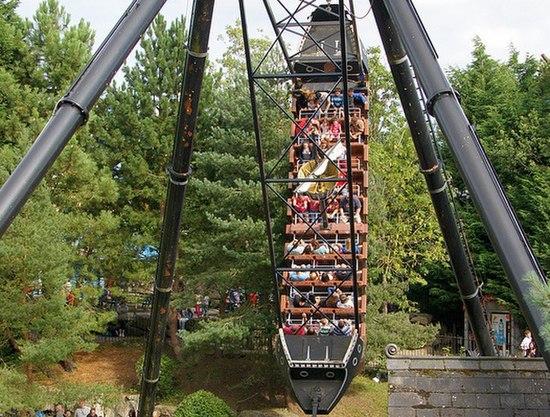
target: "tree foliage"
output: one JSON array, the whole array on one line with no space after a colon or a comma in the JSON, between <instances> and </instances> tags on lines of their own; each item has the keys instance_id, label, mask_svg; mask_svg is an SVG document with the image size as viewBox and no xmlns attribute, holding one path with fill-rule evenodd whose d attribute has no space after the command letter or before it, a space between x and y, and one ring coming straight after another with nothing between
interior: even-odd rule
<instances>
[{"instance_id":1,"label":"tree foliage","mask_svg":"<svg viewBox=\"0 0 550 417\"><path fill-rule=\"evenodd\" d=\"M77 133L0 242L0 350L4 364L0 369L0 411L54 401L72 402L86 389L98 398L111 398L115 390L100 386L67 386L47 390L32 381L35 372L47 373L58 361L70 359L74 352L94 348L93 337L113 317L96 309L99 280L119 291L150 287L155 268L156 256L143 256L145 248L159 245L168 179L165 172L170 162L186 44L185 19L168 22L160 15L143 37L134 62L123 67L123 81L110 85L87 125ZM221 319L202 323L195 332L182 336L187 352L201 352L213 347L227 351L239 347L246 338L259 331L273 335L275 314L270 299L272 285L253 125L240 26L234 25L226 29L227 50L219 61L210 64L204 78L197 129L194 141L193 174L187 187L173 307L192 305L197 294L208 294L220 307ZM418 169L411 139L400 111L390 74L381 62L379 49L369 51L371 120L369 189L369 216L368 359L379 359L387 342L414 349L428 342L438 329L409 323L409 313L418 309L436 314L440 320L463 313L426 187ZM453 85L461 94L465 111L476 128L545 271L550 270L550 172L550 65L528 55L523 62L513 49L507 63L491 59L480 40L476 38L471 65L449 70ZM59 98L88 60L95 35L84 20L74 24L57 0L44 0L32 20L21 19L16 12L17 1L0 0L0 182L4 182L38 135ZM485 292L514 306L514 298L455 167L447 160L449 172L459 196L460 214L466 226L477 270L486 282ZM259 93L257 97L264 140L265 164L274 168L288 133L280 112L268 97ZM227 318L224 306L227 289L241 287L261 294L257 306L246 305ZM263 79L279 103L289 103L289 84ZM251 40L252 60L257 64L271 43L262 37ZM277 250L281 250L286 213L273 211ZM276 52L261 64L274 73L284 62ZM188 404L211 404L204 393Z\"/></svg>"},{"instance_id":2,"label":"tree foliage","mask_svg":"<svg viewBox=\"0 0 550 417\"><path fill-rule=\"evenodd\" d=\"M61 159L52 169L0 241L0 349L3 365L0 384L1 388L0 401L2 412L14 407L30 406L52 402L70 392L83 394L82 387L67 386L60 391L45 388L34 381L36 374L48 375L51 367L56 366L58 362L70 360L74 352L94 349L93 334L102 330L111 316L95 309L94 290L78 286L78 280L68 285L68 280L74 277L81 255L78 249L78 229L83 230L75 217L94 210L100 211L106 199L104 193L82 184L82 180L102 181L103 191L108 190L109 177L98 175L90 158L76 142L63 153ZM0 8L2 14L0 47L4 53L0 69L0 182L4 182L32 143L49 116L59 90L67 87L68 83L82 67L88 56L94 38L88 24L71 25L69 17L56 1L50 0L40 6L33 21L23 21L14 14L15 2L1 1ZM95 390L90 386L86 389L91 393ZM107 392L103 386L98 392ZM69 292L73 301L69 302Z\"/></svg>"},{"instance_id":3,"label":"tree foliage","mask_svg":"<svg viewBox=\"0 0 550 417\"><path fill-rule=\"evenodd\" d=\"M476 37L474 41L473 60L465 69L451 68L450 73L452 82L463 98L462 103L468 117L475 126L484 147L544 270L550 270L550 237L548 233L548 215L550 208L549 184L550 180L549 114L550 90L548 84L550 65L529 55L522 62L516 50L512 49L507 62L500 62L490 57L480 39ZM475 258L476 269L486 283L485 291L516 310L517 304L505 276L470 200L466 197L460 200L461 212ZM466 196L465 187L456 173L456 168L450 163L451 174L460 195Z\"/></svg>"}]
</instances>

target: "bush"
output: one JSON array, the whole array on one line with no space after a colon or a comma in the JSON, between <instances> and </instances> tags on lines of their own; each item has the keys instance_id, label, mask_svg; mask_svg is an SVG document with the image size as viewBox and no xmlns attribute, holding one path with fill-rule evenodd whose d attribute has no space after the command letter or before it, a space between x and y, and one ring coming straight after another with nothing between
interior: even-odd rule
<instances>
[{"instance_id":1,"label":"bush","mask_svg":"<svg viewBox=\"0 0 550 417\"><path fill-rule=\"evenodd\" d=\"M225 401L216 396L212 393L204 390L200 390L185 397L178 406L175 413L175 417L234 417L234 414Z\"/></svg>"},{"instance_id":2,"label":"bush","mask_svg":"<svg viewBox=\"0 0 550 417\"><path fill-rule=\"evenodd\" d=\"M170 397L173 393L173 389L176 384L177 380L176 372L179 364L168 356L163 354L161 357L160 368L160 374L157 386L156 395L158 399L164 399ZM136 362L135 368L140 384L141 382L142 372L144 361L144 355Z\"/></svg>"}]
</instances>

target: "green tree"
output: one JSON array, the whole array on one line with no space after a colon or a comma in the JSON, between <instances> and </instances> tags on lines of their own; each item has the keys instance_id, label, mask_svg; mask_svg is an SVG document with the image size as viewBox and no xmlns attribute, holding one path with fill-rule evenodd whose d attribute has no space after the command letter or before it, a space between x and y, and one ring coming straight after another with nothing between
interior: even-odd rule
<instances>
[{"instance_id":1,"label":"green tree","mask_svg":"<svg viewBox=\"0 0 550 417\"><path fill-rule=\"evenodd\" d=\"M91 52L94 41L94 33L90 28L90 24L81 19L77 25L70 25L70 15L66 12L64 7L59 5L58 0L46 0L39 5L32 22L28 22L28 34L27 38L34 61L34 68L36 72L34 77L35 85L50 93L59 94L65 90L91 56Z\"/></svg>"},{"instance_id":2,"label":"green tree","mask_svg":"<svg viewBox=\"0 0 550 417\"><path fill-rule=\"evenodd\" d=\"M476 37L472 54L473 60L465 69L453 68L449 72L452 83L461 94L463 106L467 115L475 126L482 143L511 202L542 266L547 272L550 266L549 238L544 222L550 207L550 198L548 193L549 175L549 132L548 116L550 91L548 86L549 65L528 55L522 63L516 50L511 50L508 62L500 62L490 57L480 39ZM467 230L478 273L486 283L485 291L516 310L517 304L487 236L469 199L462 199L460 204L462 217ZM461 195L465 195L464 186L453 165L449 164L456 187Z\"/></svg>"},{"instance_id":3,"label":"green tree","mask_svg":"<svg viewBox=\"0 0 550 417\"><path fill-rule=\"evenodd\" d=\"M67 280L74 275L74 266L80 254L70 237L80 226L78 222L72 223L71 210L81 205L89 208L91 204L74 198L74 193L82 193L82 189L76 186L78 173L65 166L51 168L46 180L41 184L0 241L0 349L3 365L0 375L0 410L5 411L13 407L35 406L46 401L51 402L62 396L61 392L31 383L36 373L48 374L50 368L60 362L67 366L74 352L92 349L95 345L91 342L93 333L102 329L109 317L93 309L84 291L75 290L75 302L69 302ZM29 60L34 56L42 56L45 62L53 63L59 57L55 48L47 48L39 52L29 40L31 36L40 37L40 30L54 31L55 28L27 25L12 12L17 3L2 1L0 7L3 17L0 27L2 38L0 47L6 53L0 69L0 183L4 182L32 143L45 122L44 115L50 115L53 97L44 80L56 71L42 72ZM41 20L48 21L48 13L55 15L61 13L51 1L48 8L42 10ZM74 163L79 159L64 153L66 164ZM63 30L73 34L74 30L67 18ZM63 71L63 77L70 77L76 73L77 69ZM74 386L65 388L82 395L83 389ZM80 51L79 66L87 53ZM94 203L98 206L100 197L95 197ZM66 203L73 199L72 207ZM78 155L78 145L73 149ZM26 376L19 373L26 369ZM91 45L86 44L85 49L89 50Z\"/></svg>"},{"instance_id":4,"label":"green tree","mask_svg":"<svg viewBox=\"0 0 550 417\"><path fill-rule=\"evenodd\" d=\"M437 328L430 326L426 328L410 323L408 313L416 310L416 303L407 296L411 286L425 286L430 265L447 266L442 238L425 184L418 170L418 164L411 137L402 115L397 108L398 100L389 71L380 62L379 49L370 49L369 54L371 89L371 134L369 138L369 234L368 238L369 250L368 272L369 276L367 318L367 337L369 341L366 354L369 359L382 358L384 344L390 341L404 347L419 347L434 338Z\"/></svg>"}]
</instances>

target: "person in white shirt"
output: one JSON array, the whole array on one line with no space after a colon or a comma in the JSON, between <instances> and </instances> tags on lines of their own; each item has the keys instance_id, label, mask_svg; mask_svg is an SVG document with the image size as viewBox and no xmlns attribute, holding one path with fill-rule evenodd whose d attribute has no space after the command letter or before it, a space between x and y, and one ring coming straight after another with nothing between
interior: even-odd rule
<instances>
[{"instance_id":1,"label":"person in white shirt","mask_svg":"<svg viewBox=\"0 0 550 417\"><path fill-rule=\"evenodd\" d=\"M340 299L337 304L337 308L339 308L350 309L354 307L353 303L353 299L345 294L341 294L340 297Z\"/></svg>"},{"instance_id":2,"label":"person in white shirt","mask_svg":"<svg viewBox=\"0 0 550 417\"><path fill-rule=\"evenodd\" d=\"M87 406L86 407L86 402L83 400L79 400L78 404L79 406L75 411L74 417L87 417L90 412L91 408Z\"/></svg>"},{"instance_id":3,"label":"person in white shirt","mask_svg":"<svg viewBox=\"0 0 550 417\"><path fill-rule=\"evenodd\" d=\"M522 351L522 356L524 357L528 357L529 355L530 347L532 340L532 336L530 331L529 330L525 330L524 334L525 336L521 342L520 344L520 348Z\"/></svg>"}]
</instances>

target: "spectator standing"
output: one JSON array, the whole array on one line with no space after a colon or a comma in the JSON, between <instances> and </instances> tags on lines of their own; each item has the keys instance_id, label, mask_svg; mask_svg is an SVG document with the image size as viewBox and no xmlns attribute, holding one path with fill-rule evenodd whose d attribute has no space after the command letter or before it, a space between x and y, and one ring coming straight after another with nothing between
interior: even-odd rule
<instances>
[{"instance_id":1,"label":"spectator standing","mask_svg":"<svg viewBox=\"0 0 550 417\"><path fill-rule=\"evenodd\" d=\"M529 357L530 355L529 354L531 349L532 337L530 330L526 329L524 333L524 337L520 344L520 348L522 351L522 356L525 357Z\"/></svg>"},{"instance_id":2,"label":"spectator standing","mask_svg":"<svg viewBox=\"0 0 550 417\"><path fill-rule=\"evenodd\" d=\"M207 295L206 294L203 298L202 304L203 314L206 317L210 308L210 297Z\"/></svg>"},{"instance_id":3,"label":"spectator standing","mask_svg":"<svg viewBox=\"0 0 550 417\"><path fill-rule=\"evenodd\" d=\"M118 336L121 337L125 337L126 335L127 326L129 310L127 303L127 302L123 299L117 308L118 322Z\"/></svg>"},{"instance_id":4,"label":"spectator standing","mask_svg":"<svg viewBox=\"0 0 550 417\"><path fill-rule=\"evenodd\" d=\"M64 417L64 409L62 404L57 404L55 407L55 417Z\"/></svg>"},{"instance_id":5,"label":"spectator standing","mask_svg":"<svg viewBox=\"0 0 550 417\"><path fill-rule=\"evenodd\" d=\"M78 406L75 411L74 417L87 417L90 412L91 409L86 404L85 400L79 400L78 402Z\"/></svg>"},{"instance_id":6,"label":"spectator standing","mask_svg":"<svg viewBox=\"0 0 550 417\"><path fill-rule=\"evenodd\" d=\"M203 298L200 294L198 294L194 297L196 297L195 310L195 314L198 316L196 317L201 317L203 312L201 307Z\"/></svg>"},{"instance_id":7,"label":"spectator standing","mask_svg":"<svg viewBox=\"0 0 550 417\"><path fill-rule=\"evenodd\" d=\"M536 357L537 355L537 350L536 345L534 339L532 339L529 345L529 350L528 357Z\"/></svg>"}]
</instances>

